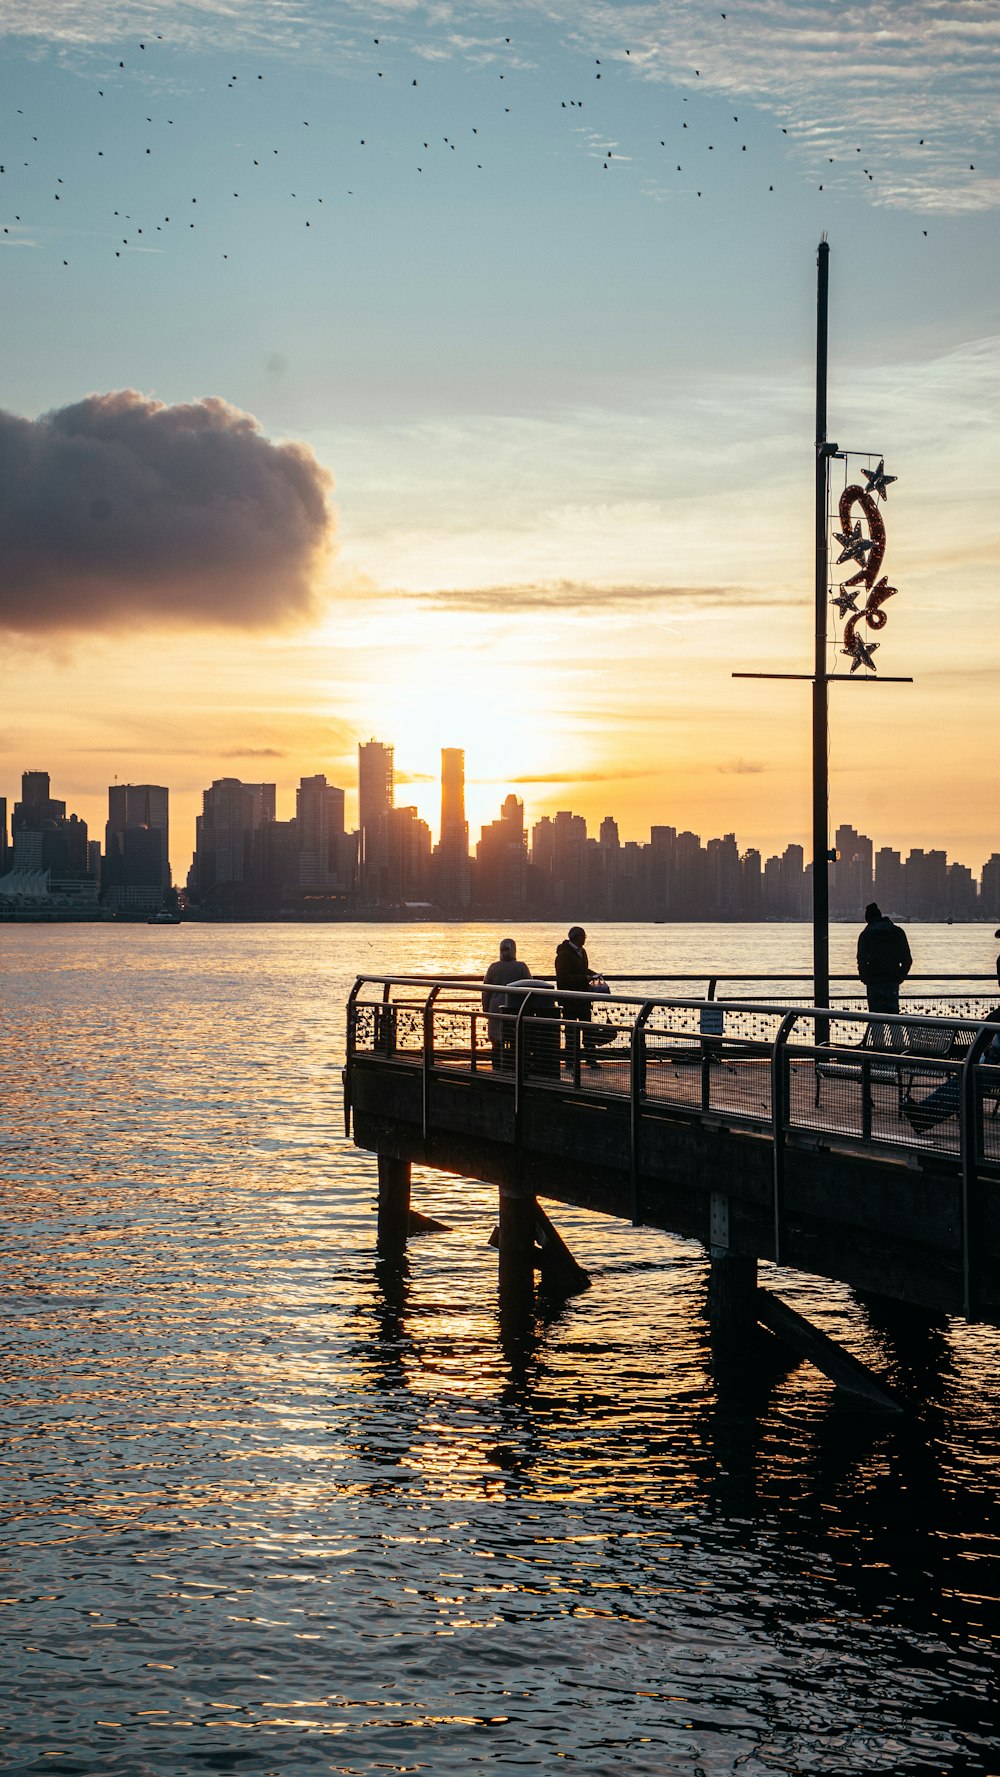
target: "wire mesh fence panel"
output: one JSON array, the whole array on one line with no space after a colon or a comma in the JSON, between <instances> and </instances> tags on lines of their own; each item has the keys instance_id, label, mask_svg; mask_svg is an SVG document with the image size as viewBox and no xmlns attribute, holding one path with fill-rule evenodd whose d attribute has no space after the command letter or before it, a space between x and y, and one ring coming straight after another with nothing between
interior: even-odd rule
<instances>
[{"instance_id":1,"label":"wire mesh fence panel","mask_svg":"<svg viewBox=\"0 0 1000 1777\"><path fill-rule=\"evenodd\" d=\"M900 1017L868 1015L864 993L849 993L829 1010L786 995L777 1005L762 996L763 978L746 1000L673 1001L614 995L572 996L537 982L484 1004L482 984L466 980L420 981L360 981L347 1014L350 1052L444 1072L471 1073L514 1085L519 1065L524 1086L567 1094L668 1106L768 1127L773 1119L772 1089L776 1043L781 1035L784 1125L789 1129L849 1138L876 1147L933 1148L944 1154L960 1155L964 1122L960 1115L965 1060L993 1004L993 993L931 982L928 990L904 999ZM985 1166L1000 1167L1000 1052L978 1062L969 1138ZM432 1047L423 1053L429 1027Z\"/></svg>"}]
</instances>

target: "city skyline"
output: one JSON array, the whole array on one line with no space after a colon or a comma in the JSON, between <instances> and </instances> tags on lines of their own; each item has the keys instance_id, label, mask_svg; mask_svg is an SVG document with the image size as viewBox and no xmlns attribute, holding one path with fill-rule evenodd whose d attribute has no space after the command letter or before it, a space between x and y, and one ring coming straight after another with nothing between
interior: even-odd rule
<instances>
[{"instance_id":1,"label":"city skyline","mask_svg":"<svg viewBox=\"0 0 1000 1777\"><path fill-rule=\"evenodd\" d=\"M568 805L639 835L664 810L679 827L743 833L767 850L809 834L809 714L802 686L732 681L733 670L805 671L811 663L814 257L822 232L831 239L830 432L845 448L885 453L894 598L875 664L914 683L833 692L831 802L866 828L975 863L991 849L995 788L982 714L1000 659L992 613L999 560L991 464L1000 384L1000 169L989 101L1000 71L1000 25L971 0L895 0L878 14L772 0L721 15L670 0L655 8L527 7L507 21L484 4L392 9L377 32L352 5L304 0L295 21L270 0L164 8L142 49L125 0L0 8L0 210L6 357L0 431L11 483L0 503L0 777L42 757L94 824L114 774L170 783L179 859L212 776L344 779L359 739L391 733L422 817L435 828L439 748L465 746L470 824L477 830L509 785L544 814Z\"/></svg>"},{"instance_id":2,"label":"city skyline","mask_svg":"<svg viewBox=\"0 0 1000 1777\"><path fill-rule=\"evenodd\" d=\"M524 802L511 792L474 842L466 821L463 749L441 749L441 830L437 843L414 805L395 802L394 748L373 738L358 747L359 825L348 828L346 792L320 774L300 779L293 816L282 818L274 783L217 778L203 792L191 865L172 879L168 860L169 788L150 784L109 785L104 853L76 812L52 795L48 772L26 770L8 825L8 798L0 795L0 906L49 905L131 918L154 911L182 890L191 909L216 917L352 917L378 908L497 918L570 917L621 919L806 919L811 911L811 867L803 846L792 842L770 857L728 833L703 840L699 832L653 823L646 841L623 839L614 815L603 816L597 837L589 832L585 817L568 809L528 822ZM891 913L918 919L1000 919L1000 853L992 852L975 872L940 849L899 851L842 822L835 830L829 877L831 916L853 921L874 894Z\"/></svg>"}]
</instances>

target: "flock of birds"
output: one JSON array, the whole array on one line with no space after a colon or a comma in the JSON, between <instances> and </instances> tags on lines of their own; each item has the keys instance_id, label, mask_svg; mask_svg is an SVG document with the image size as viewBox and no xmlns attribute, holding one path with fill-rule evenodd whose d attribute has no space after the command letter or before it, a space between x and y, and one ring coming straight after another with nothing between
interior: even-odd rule
<instances>
[{"instance_id":1,"label":"flock of birds","mask_svg":"<svg viewBox=\"0 0 1000 1777\"><path fill-rule=\"evenodd\" d=\"M154 161L171 151L156 140L137 143L136 130L174 128L177 120L166 113L173 106L165 80L159 90L151 66L155 59L155 46L165 42L161 33L154 38L138 40L135 51L139 66L121 56L110 76L94 87L93 138L81 147L72 167L52 175L48 203L63 205L64 230L53 227L53 213L39 214L39 204L46 201L36 173L30 182L22 177L38 164L21 156L29 150L43 155L46 145L22 105L0 122L0 211L3 235L19 241L31 230L66 241L74 233L69 214L87 177L87 161L113 163L120 171L126 162ZM233 229L232 212L223 225L217 211L218 200L245 206L248 189L228 192L175 190L168 209L153 215L151 200L123 181L107 214L99 213L116 260L135 248L149 250L157 235L197 230L208 207L213 206L212 224L219 235L225 226L228 238L217 246L222 259L228 259ZM660 161L652 175L655 182L666 176L682 180L671 189L698 200L706 194L707 155L754 155L750 143L739 138L740 113L729 114L739 134L733 137L727 124L724 138L708 141L707 134L718 135L693 114L673 117L669 127L638 149L648 148ZM636 157L599 132L600 98L609 91L606 85L593 101L580 96L551 98L553 111L572 113L576 144L605 174L634 163ZM418 177L433 167L436 154L455 154L482 173L488 163L480 157L488 140L496 147L498 138L481 121L438 138L430 133L413 138L413 166ZM516 116L518 65L509 35L496 45L499 57L512 51L503 69L493 70L502 86L502 110L495 122ZM282 150L261 133L261 140L244 157L247 180L259 179L261 168L281 158ZM591 72L594 83L613 78L631 61L631 49L625 48L623 55L595 57ZM372 67L374 81L419 88L424 69L393 75L392 69ZM256 71L247 76L233 72L225 81L225 91L244 91L265 82L265 74ZM872 185L877 175L863 162L861 145L855 145L849 160ZM386 39L374 36L370 46L374 61L385 60ZM356 139L358 152L370 149L376 137L367 132ZM304 230L311 230L319 220L316 212L301 219ZM775 124L783 137L796 134L794 124ZM301 171L302 161L285 146L287 158ZM700 67L684 71L684 78L702 79ZM259 131L265 120L257 110L251 128ZM353 199L358 185L345 185L342 195ZM288 190L289 201L300 202L300 190ZM829 175L817 184L819 193L829 188ZM766 193L775 193L774 176L766 184ZM323 207L323 195L305 201ZM310 118L301 118L302 131L312 127ZM677 109L689 103L689 95L682 94ZM142 98L141 113L135 108L134 99ZM828 154L827 163L834 167L837 157ZM919 138L919 147L928 146L927 136ZM84 232L95 231L89 220ZM766 172L758 185L763 192Z\"/></svg>"}]
</instances>

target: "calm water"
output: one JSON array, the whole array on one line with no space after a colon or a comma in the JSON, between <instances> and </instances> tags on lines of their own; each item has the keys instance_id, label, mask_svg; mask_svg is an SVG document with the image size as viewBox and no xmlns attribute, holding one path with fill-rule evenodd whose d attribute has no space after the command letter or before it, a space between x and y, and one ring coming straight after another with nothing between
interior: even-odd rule
<instances>
[{"instance_id":1,"label":"calm water","mask_svg":"<svg viewBox=\"0 0 1000 1777\"><path fill-rule=\"evenodd\" d=\"M448 1233L412 1243L407 1277L382 1277L373 1257L374 1160L344 1143L340 1091L344 997L357 969L478 968L496 952L486 927L0 928L3 1439L0 1476L3 1771L145 1774L544 1771L722 1774L996 1773L999 1336L979 1329L875 1326L844 1290L783 1276L785 1293L923 1403L902 1425L852 1409L806 1366L734 1399L713 1384L704 1311L705 1263L699 1247L559 1209L555 1216L594 1284L539 1330L534 1349L512 1369L498 1342L491 1191L416 1173L414 1203L449 1223ZM590 958L610 970L809 966L805 931L774 927L594 928ZM991 970L995 948L989 930L909 928L918 968ZM531 926L519 935L529 965L550 967L556 928ZM849 967L855 931L836 931L835 966Z\"/></svg>"}]
</instances>

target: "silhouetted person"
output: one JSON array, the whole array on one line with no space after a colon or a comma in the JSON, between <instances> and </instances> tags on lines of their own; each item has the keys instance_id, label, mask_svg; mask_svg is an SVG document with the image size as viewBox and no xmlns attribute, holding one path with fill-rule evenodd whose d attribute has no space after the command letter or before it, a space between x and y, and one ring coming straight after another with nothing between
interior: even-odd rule
<instances>
[{"instance_id":1,"label":"silhouetted person","mask_svg":"<svg viewBox=\"0 0 1000 1777\"><path fill-rule=\"evenodd\" d=\"M515 940L506 938L500 942L498 959L490 964L485 972L482 998L483 1008L488 1015L488 1034L491 1045L493 1070L513 1067L514 1027L511 1016L517 1011L518 1001L512 1001L505 992L489 991L490 986L505 986L513 982L530 978L530 971L526 964L517 960Z\"/></svg>"},{"instance_id":2,"label":"silhouetted person","mask_svg":"<svg viewBox=\"0 0 1000 1777\"><path fill-rule=\"evenodd\" d=\"M869 1013L899 1013L899 987L912 968L912 958L905 932L883 913L876 902L871 902L865 909L866 924L858 938L857 957L858 974L866 987Z\"/></svg>"},{"instance_id":3,"label":"silhouetted person","mask_svg":"<svg viewBox=\"0 0 1000 1777\"><path fill-rule=\"evenodd\" d=\"M587 953L584 947L586 934L582 927L573 926L558 947L555 956L556 987L571 992L586 992L590 989L591 975ZM568 1021L565 1034L567 1064L575 1069L580 1034L576 1024L590 1024L592 1016L592 1007L589 1001L566 999L561 1002L562 1017ZM583 1047L586 1064L592 1067L598 1066L588 1041L588 1033L584 1033Z\"/></svg>"},{"instance_id":4,"label":"silhouetted person","mask_svg":"<svg viewBox=\"0 0 1000 1777\"><path fill-rule=\"evenodd\" d=\"M998 985L1000 985L1000 955L998 955L996 961L996 970ZM1000 940L1000 928L995 933L995 938Z\"/></svg>"}]
</instances>

